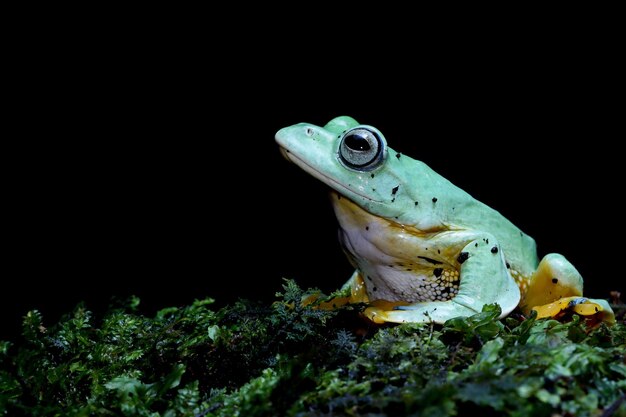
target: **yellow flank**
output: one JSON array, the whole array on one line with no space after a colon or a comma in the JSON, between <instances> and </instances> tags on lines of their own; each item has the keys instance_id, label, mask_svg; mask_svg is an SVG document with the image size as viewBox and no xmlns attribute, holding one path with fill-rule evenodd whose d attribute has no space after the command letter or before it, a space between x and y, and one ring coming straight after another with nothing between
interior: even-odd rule
<instances>
[{"instance_id":1,"label":"yellow flank","mask_svg":"<svg viewBox=\"0 0 626 417\"><path fill-rule=\"evenodd\" d=\"M510 272L515 281L519 288L523 300L524 298L526 293L528 289L529 281L529 277L520 274L518 271L514 270L510 270Z\"/></svg>"}]
</instances>

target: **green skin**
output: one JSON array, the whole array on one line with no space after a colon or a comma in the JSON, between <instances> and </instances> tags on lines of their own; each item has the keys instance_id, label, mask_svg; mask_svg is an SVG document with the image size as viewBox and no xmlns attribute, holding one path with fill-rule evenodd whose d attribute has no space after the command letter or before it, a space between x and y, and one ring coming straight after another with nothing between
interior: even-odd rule
<instances>
[{"instance_id":1,"label":"green skin","mask_svg":"<svg viewBox=\"0 0 626 417\"><path fill-rule=\"evenodd\" d=\"M505 316L518 306L539 264L535 241L495 210L476 200L421 162L400 154L387 146L384 136L373 127L359 124L352 118L343 116L334 119L323 127L302 123L281 129L276 135L276 140L287 158L334 190L332 199L340 227L340 240L356 271L346 285L353 287L364 281L369 300L382 300L405 303L386 312L382 321L399 322L443 322L453 317L466 316L480 312L485 304L498 303ZM343 142L355 128L363 127L374 132L379 138L379 157L369 165L355 166L341 156ZM550 254L543 261L554 267L562 285L576 288L575 292L582 293L582 279L576 269L560 255ZM443 271L461 278L455 289L448 283L429 284Z\"/></svg>"}]
</instances>

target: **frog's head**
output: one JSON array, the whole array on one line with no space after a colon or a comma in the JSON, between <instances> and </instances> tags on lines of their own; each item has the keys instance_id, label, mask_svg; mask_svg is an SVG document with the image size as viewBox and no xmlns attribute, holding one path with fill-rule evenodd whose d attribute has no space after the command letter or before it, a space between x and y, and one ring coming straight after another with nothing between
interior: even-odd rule
<instances>
[{"instance_id":1,"label":"frog's head","mask_svg":"<svg viewBox=\"0 0 626 417\"><path fill-rule=\"evenodd\" d=\"M388 216L392 215L388 203L392 197L393 187L382 187L383 183L388 184L399 184L400 180L394 174L388 156L390 151L383 135L378 129L367 125L360 125L352 117L342 116L332 120L323 127L305 123L296 124L279 130L275 136L284 156L308 173L326 184L339 193L371 212Z\"/></svg>"}]
</instances>

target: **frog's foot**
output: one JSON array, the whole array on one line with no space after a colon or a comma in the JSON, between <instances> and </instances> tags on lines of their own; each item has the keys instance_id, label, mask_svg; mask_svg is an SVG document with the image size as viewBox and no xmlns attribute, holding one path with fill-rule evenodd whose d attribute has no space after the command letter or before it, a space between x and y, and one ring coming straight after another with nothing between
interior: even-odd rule
<instances>
[{"instance_id":1,"label":"frog's foot","mask_svg":"<svg viewBox=\"0 0 626 417\"><path fill-rule=\"evenodd\" d=\"M476 313L476 311L461 305L448 301L426 302L414 304L410 304L406 302L393 302L378 300L371 303L363 314L372 321L378 324L388 322L398 323L419 322L431 322L442 323L451 318L461 316L468 316Z\"/></svg>"},{"instance_id":2,"label":"frog's foot","mask_svg":"<svg viewBox=\"0 0 626 417\"><path fill-rule=\"evenodd\" d=\"M615 316L607 301L587 298L582 297L583 280L580 274L566 258L559 254L548 254L542 260L529 282L527 291L520 305L523 314L529 314L531 310L536 310L539 318L546 317L559 318L569 312L578 314L594 321L603 321L609 323L615 322Z\"/></svg>"},{"instance_id":3,"label":"frog's foot","mask_svg":"<svg viewBox=\"0 0 626 417\"><path fill-rule=\"evenodd\" d=\"M610 324L615 323L615 316L607 301L599 299L590 299L583 297L574 296L562 298L547 304L532 307L532 310L537 311L537 318L554 318L558 319L571 312L582 316L592 324L596 324L603 322Z\"/></svg>"}]
</instances>

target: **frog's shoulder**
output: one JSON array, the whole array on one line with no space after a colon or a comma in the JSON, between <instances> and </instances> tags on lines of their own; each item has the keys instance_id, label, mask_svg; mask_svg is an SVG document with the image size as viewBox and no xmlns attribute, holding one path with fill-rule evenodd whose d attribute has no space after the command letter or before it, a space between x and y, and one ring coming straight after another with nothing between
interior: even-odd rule
<instances>
[{"instance_id":1,"label":"frog's shoulder","mask_svg":"<svg viewBox=\"0 0 626 417\"><path fill-rule=\"evenodd\" d=\"M470 194L439 174L422 161L403 156L405 168L397 171L406 173L407 177L404 182L411 185L407 191L410 199L414 199L418 204L414 207L421 206L421 211L414 210L409 203L403 220L421 227L438 228L445 230L468 230L481 231L493 235L507 252L512 259L524 265L524 269L531 269L537 265L535 241L509 220L496 209L476 199Z\"/></svg>"}]
</instances>

